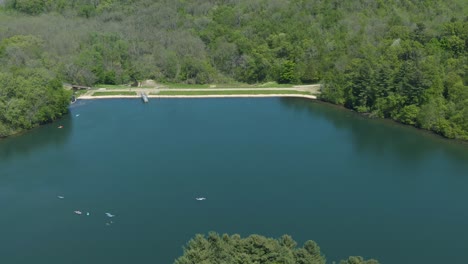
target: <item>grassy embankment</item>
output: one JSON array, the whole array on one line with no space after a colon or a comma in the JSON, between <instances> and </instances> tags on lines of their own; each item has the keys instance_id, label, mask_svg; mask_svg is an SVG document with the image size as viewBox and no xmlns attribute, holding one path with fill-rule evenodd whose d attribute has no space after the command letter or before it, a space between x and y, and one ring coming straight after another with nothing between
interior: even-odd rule
<instances>
[{"instance_id":1,"label":"grassy embankment","mask_svg":"<svg viewBox=\"0 0 468 264\"><path fill-rule=\"evenodd\" d=\"M146 85L139 87L134 87L129 84L121 84L117 85L111 84L97 84L92 87L93 91L94 90L102 89L103 88L111 90L114 89L124 89L131 90L136 88L140 89L143 88L155 88L154 86L150 86Z\"/></svg>"},{"instance_id":2,"label":"grassy embankment","mask_svg":"<svg viewBox=\"0 0 468 264\"><path fill-rule=\"evenodd\" d=\"M106 88L107 89L126 89L133 88L130 85L126 84L117 85L107 84L97 84L92 87L94 89Z\"/></svg>"},{"instance_id":3,"label":"grassy embankment","mask_svg":"<svg viewBox=\"0 0 468 264\"><path fill-rule=\"evenodd\" d=\"M266 83L257 84L237 83L215 84L194 84L172 83L165 83L161 85L165 88L190 89L194 89L199 88L203 89L210 88L214 89L229 88L291 88L295 85L291 84L281 84L274 82L268 82Z\"/></svg>"},{"instance_id":4,"label":"grassy embankment","mask_svg":"<svg viewBox=\"0 0 468 264\"><path fill-rule=\"evenodd\" d=\"M177 95L181 96L185 95L189 96L194 95L257 95L280 94L296 94L313 95L310 93L305 91L285 90L211 90L209 91L203 90L201 91L162 91L158 93L150 93L150 95L172 95L177 96Z\"/></svg>"},{"instance_id":5,"label":"grassy embankment","mask_svg":"<svg viewBox=\"0 0 468 264\"><path fill-rule=\"evenodd\" d=\"M187 89L185 92L180 90L176 91L164 90L157 92L149 90L148 91L150 95L175 96L200 96L207 95L205 96L214 95L255 95L284 94L297 94L312 95L311 92L298 90L283 90L280 88L292 88L295 86L291 84L279 84L275 82L267 82L269 83L255 84L238 83L220 84L194 84L172 83L164 83L157 86L161 89ZM156 86L150 87L131 87L128 85L106 85L100 84L93 87L94 92L91 96L133 95L138 95L133 89L157 88ZM243 88L247 90L224 90L222 89ZM189 90L188 89L201 89L199 91ZM105 91L101 89L105 87ZM127 91L121 91L125 89Z\"/></svg>"},{"instance_id":6,"label":"grassy embankment","mask_svg":"<svg viewBox=\"0 0 468 264\"><path fill-rule=\"evenodd\" d=\"M127 95L136 96L137 94L136 92L130 91L120 91L102 92L98 91L93 93L92 96L104 96L121 95Z\"/></svg>"},{"instance_id":7,"label":"grassy embankment","mask_svg":"<svg viewBox=\"0 0 468 264\"><path fill-rule=\"evenodd\" d=\"M154 86L150 86L144 85L140 87L132 87L128 84L117 85L107 84L96 84L93 89L107 88L105 89L128 89L130 90L136 88L140 89L143 88L161 88L192 89L198 89L196 88L205 89L210 88L214 89L227 88L292 88L295 86L292 84L280 84L276 82L267 82L265 83L254 84L240 83L234 83L212 84L195 84L173 83L160 83Z\"/></svg>"}]
</instances>

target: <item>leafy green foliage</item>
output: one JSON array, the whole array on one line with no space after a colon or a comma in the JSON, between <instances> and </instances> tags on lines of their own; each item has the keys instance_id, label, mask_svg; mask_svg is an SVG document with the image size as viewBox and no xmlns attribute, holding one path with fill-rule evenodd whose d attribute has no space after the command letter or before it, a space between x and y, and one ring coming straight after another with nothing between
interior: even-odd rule
<instances>
[{"instance_id":1,"label":"leafy green foliage","mask_svg":"<svg viewBox=\"0 0 468 264\"><path fill-rule=\"evenodd\" d=\"M11 3L16 10L29 14L38 14L43 12L45 7L45 2L47 1L41 0L13 0L15 1L11 1Z\"/></svg>"},{"instance_id":2,"label":"leafy green foliage","mask_svg":"<svg viewBox=\"0 0 468 264\"><path fill-rule=\"evenodd\" d=\"M466 108L468 100L467 74L468 36L468 21L461 22L455 20L443 24L438 33L428 34L426 26L422 23L418 23L412 33L409 27L400 26L390 29L391 34L383 37L377 47L370 52L361 54L359 58L352 59L344 68L334 66L333 75L325 78L325 85L321 98L334 103L342 104L359 112L368 112L375 116L392 118L397 121L430 130L449 138L468 139Z\"/></svg>"},{"instance_id":3,"label":"leafy green foliage","mask_svg":"<svg viewBox=\"0 0 468 264\"><path fill-rule=\"evenodd\" d=\"M342 264L378 264L379 262L373 259L369 260L364 260L362 257L358 256L351 256L347 260L343 260L339 263Z\"/></svg>"},{"instance_id":4,"label":"leafy green foliage","mask_svg":"<svg viewBox=\"0 0 468 264\"><path fill-rule=\"evenodd\" d=\"M184 249L184 254L173 263L178 264L184 264L201 263L205 264L216 263L249 264L259 263L272 264L280 263L287 264L326 264L325 258L321 252L319 246L313 241L306 241L303 246L298 248L296 243L289 235L284 235L278 239L268 238L258 235L250 235L249 237L243 238L236 234L230 236L226 234L220 236L218 233L210 232L207 237L199 234L189 241L187 245ZM379 264L374 260L365 261L362 257L350 257L349 260L340 262L340 264Z\"/></svg>"},{"instance_id":5,"label":"leafy green foliage","mask_svg":"<svg viewBox=\"0 0 468 264\"><path fill-rule=\"evenodd\" d=\"M74 63L70 66L81 70L75 71L68 71L68 78L74 83L78 83L90 86L96 82L104 84L119 84L129 82L131 77L130 74L131 63L128 57L128 43L115 34L92 34L87 42L83 44L81 49L74 62Z\"/></svg>"},{"instance_id":6,"label":"leafy green foliage","mask_svg":"<svg viewBox=\"0 0 468 264\"><path fill-rule=\"evenodd\" d=\"M283 63L280 74L279 83L298 83L299 80L298 79L296 75L295 64L293 61L288 60Z\"/></svg>"},{"instance_id":7,"label":"leafy green foliage","mask_svg":"<svg viewBox=\"0 0 468 264\"><path fill-rule=\"evenodd\" d=\"M63 89L61 81L50 77L47 72L39 69L25 69L12 73L0 73L0 138L24 129L29 129L37 125L59 118L66 113L71 94Z\"/></svg>"},{"instance_id":8,"label":"leafy green foliage","mask_svg":"<svg viewBox=\"0 0 468 264\"><path fill-rule=\"evenodd\" d=\"M0 72L0 137L4 137L16 132L36 126L59 118L66 113L71 94L63 89L62 81L42 66L41 47L42 40L32 36L16 36L11 38L5 39L0 42L0 62L3 66Z\"/></svg>"}]
</instances>

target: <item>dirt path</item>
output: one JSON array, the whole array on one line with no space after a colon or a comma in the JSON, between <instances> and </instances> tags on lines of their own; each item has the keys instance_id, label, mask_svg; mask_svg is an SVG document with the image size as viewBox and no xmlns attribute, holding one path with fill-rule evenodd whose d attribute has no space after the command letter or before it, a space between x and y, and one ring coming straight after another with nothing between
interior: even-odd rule
<instances>
[{"instance_id":1,"label":"dirt path","mask_svg":"<svg viewBox=\"0 0 468 264\"><path fill-rule=\"evenodd\" d=\"M299 85L291 87L283 88L273 87L251 88L198 88L133 88L135 87L118 89L110 88L111 89L102 88L94 90L90 90L86 92L83 96L90 96L97 92L133 92L140 93L144 92L149 93L154 93L160 91L272 91L276 90L289 91L293 91L310 92L311 94L315 94L320 93L320 84L315 84L311 85Z\"/></svg>"},{"instance_id":2,"label":"dirt path","mask_svg":"<svg viewBox=\"0 0 468 264\"><path fill-rule=\"evenodd\" d=\"M316 95L298 94L246 94L244 95L241 94L237 95L149 95L148 98L244 98L253 97L251 98L260 97L293 97L300 98L317 99ZM96 96L90 96L82 95L78 99L90 100L99 99L106 99L127 98L140 98L140 95L118 95Z\"/></svg>"},{"instance_id":3,"label":"dirt path","mask_svg":"<svg viewBox=\"0 0 468 264\"><path fill-rule=\"evenodd\" d=\"M113 96L92 96L96 92L135 92L138 94L142 93L153 94L157 94L162 91L267 91L265 90L272 91L276 90L281 91L293 91L308 92L312 95L316 95L320 93L320 87L319 83L314 85L300 85L287 88L266 87L256 88L198 88L134 88L112 89L101 88L96 90L90 90L77 98L83 99L87 99L90 97L99 98L103 97L116 98ZM138 97L136 96L124 96L127 97ZM123 95L119 97L123 98ZM186 95L192 97L194 96ZM169 97L174 97L173 95Z\"/></svg>"}]
</instances>

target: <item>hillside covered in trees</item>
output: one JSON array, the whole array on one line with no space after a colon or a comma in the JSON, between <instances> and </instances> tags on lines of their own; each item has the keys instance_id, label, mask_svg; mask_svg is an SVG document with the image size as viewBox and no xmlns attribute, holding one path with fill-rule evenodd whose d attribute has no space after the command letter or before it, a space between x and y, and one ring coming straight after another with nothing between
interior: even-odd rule
<instances>
[{"instance_id":1,"label":"hillside covered in trees","mask_svg":"<svg viewBox=\"0 0 468 264\"><path fill-rule=\"evenodd\" d=\"M305 242L303 247L298 248L296 243L290 236L285 235L278 239L268 238L258 235L252 235L243 239L238 234L230 236L226 234L221 236L212 232L206 237L202 235L197 235L189 241L187 245L184 249L184 254L176 260L174 264L190 264L194 263L213 264L217 263L250 264L259 263L270 264L278 263L289 264L326 264L325 256L321 252L320 248L315 242L310 240ZM373 259L369 260L365 260L361 257L353 256L345 260L340 261L340 264L378 264L379 262Z\"/></svg>"},{"instance_id":2,"label":"hillside covered in trees","mask_svg":"<svg viewBox=\"0 0 468 264\"><path fill-rule=\"evenodd\" d=\"M71 97L71 93L63 88L62 82L58 74L48 69L41 47L43 44L41 39L31 35L20 35L0 40L0 134L0 138L10 135L59 118L68 111L68 107Z\"/></svg>"},{"instance_id":3,"label":"hillside covered in trees","mask_svg":"<svg viewBox=\"0 0 468 264\"><path fill-rule=\"evenodd\" d=\"M134 80L153 79L161 82L208 83L258 82L275 81L281 83L323 83L322 99L372 116L388 118L433 131L447 137L468 140L468 18L468 5L465 0L433 1L426 0L354 1L328 0L46 0L0 0L0 135L56 118L63 113L62 92L55 88L57 83L64 82L84 85L129 83ZM38 90L54 109L41 110L34 96L11 87L20 87L28 91L36 91L21 82L43 88ZM12 111L11 104L23 105L33 109ZM11 117L25 117L27 112L29 116L19 123Z\"/></svg>"}]
</instances>

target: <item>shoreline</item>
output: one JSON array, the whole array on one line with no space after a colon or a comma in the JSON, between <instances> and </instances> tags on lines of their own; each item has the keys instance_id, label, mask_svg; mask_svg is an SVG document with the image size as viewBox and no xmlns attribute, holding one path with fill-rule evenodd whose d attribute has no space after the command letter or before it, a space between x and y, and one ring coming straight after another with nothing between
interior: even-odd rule
<instances>
[{"instance_id":1,"label":"shoreline","mask_svg":"<svg viewBox=\"0 0 468 264\"><path fill-rule=\"evenodd\" d=\"M248 98L250 97L254 98L271 97L293 97L306 98L316 100L317 96L313 95L299 94L248 94L244 95L240 94L238 95L148 95L148 98ZM81 96L75 99L80 100L106 99L138 99L142 97L138 95L107 95L105 96Z\"/></svg>"}]
</instances>

